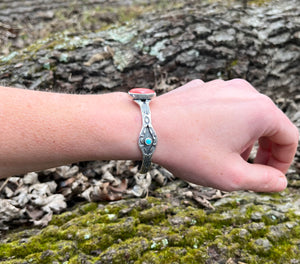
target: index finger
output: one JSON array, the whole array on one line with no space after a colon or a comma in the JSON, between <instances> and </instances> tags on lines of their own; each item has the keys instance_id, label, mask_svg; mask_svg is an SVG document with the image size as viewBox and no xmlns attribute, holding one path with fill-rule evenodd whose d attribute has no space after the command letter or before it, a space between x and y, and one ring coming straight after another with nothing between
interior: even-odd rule
<instances>
[{"instance_id":1,"label":"index finger","mask_svg":"<svg viewBox=\"0 0 300 264\"><path fill-rule=\"evenodd\" d=\"M298 142L299 138L299 134L298 130L294 124L278 109L278 112L271 118L272 122L269 127L264 133L262 137L259 140L259 147L255 161L257 163L268 165L278 169L285 174L292 162L297 149Z\"/></svg>"}]
</instances>

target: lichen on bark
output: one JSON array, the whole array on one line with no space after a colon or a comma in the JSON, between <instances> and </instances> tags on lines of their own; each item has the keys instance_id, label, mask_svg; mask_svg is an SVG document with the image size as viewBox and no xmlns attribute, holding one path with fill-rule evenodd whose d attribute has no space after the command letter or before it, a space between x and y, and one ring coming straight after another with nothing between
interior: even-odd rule
<instances>
[{"instance_id":1,"label":"lichen on bark","mask_svg":"<svg viewBox=\"0 0 300 264\"><path fill-rule=\"evenodd\" d=\"M78 263L79 259L83 263L210 263L213 259L218 263L224 263L230 259L246 263L298 263L300 254L299 243L300 227L300 216L297 210L300 195L284 192L278 195L241 192L236 192L214 202L215 210L202 209L196 206L186 205L184 201L175 204L176 197L168 198L154 198L126 200L116 202L112 204L84 204L79 206L71 212L66 212L60 215L56 215L49 226L39 231L23 231L9 235L0 243L0 260L4 263ZM262 216L257 218L256 213ZM162 188L168 189L168 186Z\"/></svg>"}]
</instances>

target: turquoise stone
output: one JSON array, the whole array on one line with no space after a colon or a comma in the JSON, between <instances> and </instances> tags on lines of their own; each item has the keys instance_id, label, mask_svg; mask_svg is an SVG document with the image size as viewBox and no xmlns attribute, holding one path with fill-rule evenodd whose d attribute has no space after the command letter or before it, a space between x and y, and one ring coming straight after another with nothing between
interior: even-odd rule
<instances>
[{"instance_id":1,"label":"turquoise stone","mask_svg":"<svg viewBox=\"0 0 300 264\"><path fill-rule=\"evenodd\" d=\"M151 145L152 141L152 139L150 138L146 138L145 141L146 146L147 145Z\"/></svg>"}]
</instances>

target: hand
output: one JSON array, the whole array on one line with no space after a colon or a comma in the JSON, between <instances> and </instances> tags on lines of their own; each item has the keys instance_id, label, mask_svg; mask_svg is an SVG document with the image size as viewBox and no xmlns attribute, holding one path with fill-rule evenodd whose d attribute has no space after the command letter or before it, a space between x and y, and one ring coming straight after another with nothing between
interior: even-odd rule
<instances>
[{"instance_id":1,"label":"hand","mask_svg":"<svg viewBox=\"0 0 300 264\"><path fill-rule=\"evenodd\" d=\"M238 79L228 81L217 80L206 83L199 80L195 80L175 90L154 99L151 103L153 125L157 133L158 139L157 148L153 157L153 161L160 164L168 169L175 175L185 180L202 185L229 191L244 189L256 191L270 192L281 191L286 187L287 183L285 175L292 161L296 151L299 137L298 130L268 97L257 92L248 82ZM253 146L257 140L259 145L254 164L249 164L247 160Z\"/></svg>"}]
</instances>

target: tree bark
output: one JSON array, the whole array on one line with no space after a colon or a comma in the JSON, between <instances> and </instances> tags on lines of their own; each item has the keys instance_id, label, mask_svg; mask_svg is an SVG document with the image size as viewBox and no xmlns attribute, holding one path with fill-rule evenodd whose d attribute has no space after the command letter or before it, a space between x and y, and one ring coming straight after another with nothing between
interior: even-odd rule
<instances>
[{"instance_id":1,"label":"tree bark","mask_svg":"<svg viewBox=\"0 0 300 264\"><path fill-rule=\"evenodd\" d=\"M260 90L269 93L281 92L291 94L298 93L300 81L299 67L300 63L300 25L299 20L300 6L293 0L282 3L275 2L265 7L250 7L245 10L242 6L232 7L225 6L219 3L213 4L197 4L190 0L180 7L164 13L146 13L139 18L127 24L110 28L104 31L75 36L57 35L42 42L38 42L29 49L14 53L1 59L0 77L2 85L9 85L31 89L41 89L82 93L94 93L121 90L126 91L133 87L147 87L156 89L158 92L167 90L195 78L200 78L206 81L218 78L245 78Z\"/></svg>"}]
</instances>

